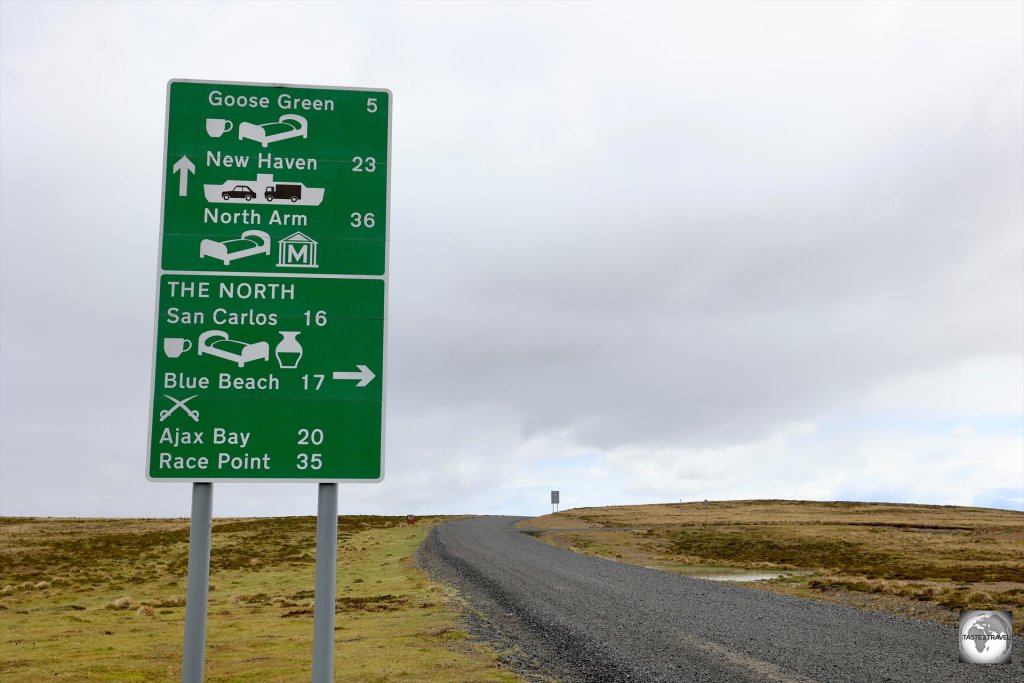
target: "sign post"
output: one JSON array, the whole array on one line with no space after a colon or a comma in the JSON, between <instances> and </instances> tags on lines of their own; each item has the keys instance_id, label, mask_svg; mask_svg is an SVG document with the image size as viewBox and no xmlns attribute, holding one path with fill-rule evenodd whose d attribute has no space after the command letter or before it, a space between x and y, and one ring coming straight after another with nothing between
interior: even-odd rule
<instances>
[{"instance_id":1,"label":"sign post","mask_svg":"<svg viewBox=\"0 0 1024 683\"><path fill-rule=\"evenodd\" d=\"M333 680L333 669L336 577L337 537L338 522L337 509L337 483L320 483L318 487L318 503L316 568L314 598L314 631L312 677L314 683Z\"/></svg>"},{"instance_id":2,"label":"sign post","mask_svg":"<svg viewBox=\"0 0 1024 683\"><path fill-rule=\"evenodd\" d=\"M184 632L182 681L204 681L204 658L208 599L212 513L212 483L193 483L186 606L186 616Z\"/></svg>"},{"instance_id":3,"label":"sign post","mask_svg":"<svg viewBox=\"0 0 1024 683\"><path fill-rule=\"evenodd\" d=\"M213 481L312 482L319 484L316 624L329 599L320 586L330 579L330 667L333 660L333 575L321 578L321 548L331 527L322 515L333 516L334 548L323 548L333 569L336 559L337 483L382 480L389 203L391 94L388 90L173 80L168 85L162 217L150 429L146 474L151 481L194 481L194 509L199 483L206 485L203 501L211 500ZM191 557L187 611L193 609ZM209 526L209 511L205 523L193 516L193 526ZM202 621L205 640L205 589Z\"/></svg>"},{"instance_id":4,"label":"sign post","mask_svg":"<svg viewBox=\"0 0 1024 683\"><path fill-rule=\"evenodd\" d=\"M557 506L559 505L560 493L556 490L551 490L551 497L552 511L553 513L557 511Z\"/></svg>"}]
</instances>

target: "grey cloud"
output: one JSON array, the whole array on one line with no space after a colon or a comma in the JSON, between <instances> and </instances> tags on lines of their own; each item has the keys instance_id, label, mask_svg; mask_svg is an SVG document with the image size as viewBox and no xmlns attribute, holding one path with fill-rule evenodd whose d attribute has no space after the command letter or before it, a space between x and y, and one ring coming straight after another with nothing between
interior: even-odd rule
<instances>
[{"instance_id":1,"label":"grey cloud","mask_svg":"<svg viewBox=\"0 0 1024 683\"><path fill-rule=\"evenodd\" d=\"M728 439L759 434L779 421L803 420L886 378L941 367L975 354L1014 353L1024 341L1007 312L1024 307L1016 278L1022 269L1020 144L1010 146L975 120L945 144L923 143L932 153L902 158L881 150L875 169L830 192L762 201L757 209L725 207L710 215L676 206L675 212L632 222L620 209L603 214L584 206L568 225L533 215L533 203L510 200L494 223L481 221L459 268L443 273L427 273L412 307L396 296L394 329L401 331L405 314L419 330L408 364L410 383L429 388L431 399L454 403L484 401L508 406L522 417L525 434L570 424L584 441L605 447L631 443ZM402 363L407 345L395 344L396 363ZM594 196L594 204L613 203L615 198Z\"/></svg>"},{"instance_id":2,"label":"grey cloud","mask_svg":"<svg viewBox=\"0 0 1024 683\"><path fill-rule=\"evenodd\" d=\"M1 4L0 188L2 333L0 501L4 513L181 512L188 487L146 485L141 478L149 390L165 87L169 77L383 86L395 91L392 173L387 478L381 486L353 488L349 505L380 512L402 507L516 511L516 499L544 493L543 478L572 477L593 503L643 499L702 476L702 486L749 492L752 485L679 459L735 453L736 444L760 444L794 423L848 418L885 385L994 357L1020 358L1023 341L1024 73L1020 5L975 3L930 5L708 5L677 3L579 5L294 3L272 26L226 5ZM853 478L870 454L824 435L800 462L826 462ZM266 513L264 489L221 488L219 509ZM284 488L273 496L272 511L309 512L302 488ZM761 471L768 495L786 496L788 469ZM618 467L626 453L638 472L663 471L663 490ZM828 476L810 468L805 492L828 491ZM884 410L894 416L915 406L911 394ZM96 189L118 186L116 202ZM745 450L734 462L759 462Z\"/></svg>"}]
</instances>

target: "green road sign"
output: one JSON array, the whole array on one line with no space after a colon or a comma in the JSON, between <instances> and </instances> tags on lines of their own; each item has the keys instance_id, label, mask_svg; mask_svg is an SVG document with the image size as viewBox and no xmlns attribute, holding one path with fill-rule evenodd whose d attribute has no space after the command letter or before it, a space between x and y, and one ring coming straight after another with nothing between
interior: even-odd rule
<instances>
[{"instance_id":1,"label":"green road sign","mask_svg":"<svg viewBox=\"0 0 1024 683\"><path fill-rule=\"evenodd\" d=\"M383 442L391 92L378 90L176 80L169 82L153 391L147 476L152 480L203 481L379 481L383 475Z\"/></svg>"}]
</instances>

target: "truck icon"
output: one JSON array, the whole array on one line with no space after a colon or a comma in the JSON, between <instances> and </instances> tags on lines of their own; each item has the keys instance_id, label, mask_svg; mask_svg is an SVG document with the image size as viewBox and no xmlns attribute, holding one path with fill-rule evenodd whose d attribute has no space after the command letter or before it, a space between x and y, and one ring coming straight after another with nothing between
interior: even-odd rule
<instances>
[{"instance_id":1,"label":"truck icon","mask_svg":"<svg viewBox=\"0 0 1024 683\"><path fill-rule=\"evenodd\" d=\"M288 184L280 183L275 185L266 186L264 196L267 202L271 202L275 199L288 199L294 203L301 199L302 195L302 184Z\"/></svg>"}]
</instances>

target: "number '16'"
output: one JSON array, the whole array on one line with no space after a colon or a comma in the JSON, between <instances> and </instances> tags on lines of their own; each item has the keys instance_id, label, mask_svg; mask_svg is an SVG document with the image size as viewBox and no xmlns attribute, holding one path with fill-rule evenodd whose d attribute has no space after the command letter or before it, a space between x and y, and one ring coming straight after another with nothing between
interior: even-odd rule
<instances>
[{"instance_id":1,"label":"number '16'","mask_svg":"<svg viewBox=\"0 0 1024 683\"><path fill-rule=\"evenodd\" d=\"M327 323L327 313L323 310L319 310L315 312L308 310L304 312L306 325L309 326L315 323L318 327L324 327Z\"/></svg>"}]
</instances>

